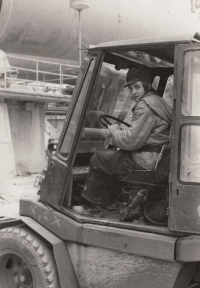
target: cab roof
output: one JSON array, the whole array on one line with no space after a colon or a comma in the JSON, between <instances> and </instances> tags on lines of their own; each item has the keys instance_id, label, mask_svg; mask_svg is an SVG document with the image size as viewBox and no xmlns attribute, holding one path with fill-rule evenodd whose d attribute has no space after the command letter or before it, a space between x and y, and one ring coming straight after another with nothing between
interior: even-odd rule
<instances>
[{"instance_id":1,"label":"cab roof","mask_svg":"<svg viewBox=\"0 0 200 288\"><path fill-rule=\"evenodd\" d=\"M90 45L89 48L91 50L102 49L117 48L115 49L120 48L132 46L148 46L153 44L161 46L165 45L186 44L198 42L200 42L200 32L196 32L196 33L188 35L172 36L167 37L147 38L132 39L115 41L110 42L106 42L94 45Z\"/></svg>"},{"instance_id":2,"label":"cab roof","mask_svg":"<svg viewBox=\"0 0 200 288\"><path fill-rule=\"evenodd\" d=\"M198 31L197 33L188 35L175 36L167 37L134 39L115 41L90 46L90 54L99 50L105 50L110 54L107 58L111 58L115 55L131 61L139 61L135 59L139 57L134 57L133 54L134 52L145 55L146 54L148 58L152 56L162 60L162 64L161 62L160 65L156 64L157 68L158 66L165 67L172 67L174 63L174 49L176 44L181 44L200 43L200 34ZM148 61L144 60L141 64L146 65L150 67L154 67L155 65L152 61ZM114 61L111 59L107 61L111 63Z\"/></svg>"}]
</instances>

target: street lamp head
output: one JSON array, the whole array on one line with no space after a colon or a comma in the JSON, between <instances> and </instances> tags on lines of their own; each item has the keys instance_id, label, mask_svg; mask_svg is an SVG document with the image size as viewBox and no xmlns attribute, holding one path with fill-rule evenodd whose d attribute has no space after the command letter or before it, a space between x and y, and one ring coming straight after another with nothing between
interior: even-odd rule
<instances>
[{"instance_id":1,"label":"street lamp head","mask_svg":"<svg viewBox=\"0 0 200 288\"><path fill-rule=\"evenodd\" d=\"M81 11L90 7L89 1L81 0L70 0L70 6L74 9L80 11Z\"/></svg>"}]
</instances>

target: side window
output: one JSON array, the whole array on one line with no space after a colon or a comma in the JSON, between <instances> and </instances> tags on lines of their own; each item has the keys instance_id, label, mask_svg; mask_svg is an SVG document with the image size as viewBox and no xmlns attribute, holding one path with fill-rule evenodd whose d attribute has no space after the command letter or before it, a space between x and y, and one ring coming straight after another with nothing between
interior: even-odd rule
<instances>
[{"instance_id":1,"label":"side window","mask_svg":"<svg viewBox=\"0 0 200 288\"><path fill-rule=\"evenodd\" d=\"M200 116L200 96L199 98L200 92L200 51L188 51L185 53L184 62L184 71L183 88L182 103L181 110L183 115L186 116Z\"/></svg>"},{"instance_id":2,"label":"side window","mask_svg":"<svg viewBox=\"0 0 200 288\"><path fill-rule=\"evenodd\" d=\"M200 176L199 172L200 170L200 145L199 147L200 139L200 126L194 125L186 125L182 127L181 140L181 153L180 157L181 161L180 166L180 178L182 181L189 182L200 182Z\"/></svg>"},{"instance_id":3,"label":"side window","mask_svg":"<svg viewBox=\"0 0 200 288\"><path fill-rule=\"evenodd\" d=\"M183 85L181 106L182 118L186 118L184 116L190 117L190 122L196 122L196 124L190 124L182 126L181 135L181 146L180 157L181 161L180 166L180 180L187 182L196 182L200 183L200 177L199 173L200 165L200 128L199 123L200 111L200 55L200 51L186 51L184 55L184 64Z\"/></svg>"}]
</instances>

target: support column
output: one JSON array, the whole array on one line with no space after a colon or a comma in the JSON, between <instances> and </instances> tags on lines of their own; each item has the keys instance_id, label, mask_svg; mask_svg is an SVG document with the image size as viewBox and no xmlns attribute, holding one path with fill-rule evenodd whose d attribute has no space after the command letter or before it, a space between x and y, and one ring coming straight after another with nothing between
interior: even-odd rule
<instances>
[{"instance_id":1,"label":"support column","mask_svg":"<svg viewBox=\"0 0 200 288\"><path fill-rule=\"evenodd\" d=\"M40 102L26 102L19 101L15 102L9 102L9 113L10 123L12 138L15 160L17 172L19 175L23 173L40 173L45 167L46 163L45 154L44 138L45 124L45 104Z\"/></svg>"}]
</instances>

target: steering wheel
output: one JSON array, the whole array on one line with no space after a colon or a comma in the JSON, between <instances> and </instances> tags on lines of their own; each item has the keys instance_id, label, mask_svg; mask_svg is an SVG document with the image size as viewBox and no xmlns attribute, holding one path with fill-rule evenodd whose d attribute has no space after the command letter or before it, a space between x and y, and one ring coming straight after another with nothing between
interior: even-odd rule
<instances>
[{"instance_id":1,"label":"steering wheel","mask_svg":"<svg viewBox=\"0 0 200 288\"><path fill-rule=\"evenodd\" d=\"M107 129L108 127L108 125L112 125L108 119L112 119L117 121L127 126L127 127L131 127L130 126L129 124L125 122L120 119L110 115L102 114L100 115L99 116L99 120Z\"/></svg>"}]
</instances>

